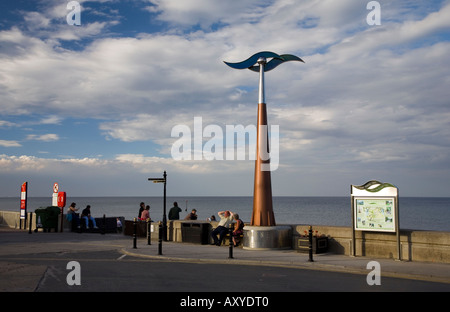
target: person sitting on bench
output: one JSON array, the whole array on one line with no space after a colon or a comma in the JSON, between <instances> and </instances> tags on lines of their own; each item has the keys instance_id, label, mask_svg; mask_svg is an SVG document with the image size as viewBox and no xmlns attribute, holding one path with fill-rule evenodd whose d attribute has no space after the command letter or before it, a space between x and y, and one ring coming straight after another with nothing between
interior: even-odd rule
<instances>
[{"instance_id":1,"label":"person sitting on bench","mask_svg":"<svg viewBox=\"0 0 450 312\"><path fill-rule=\"evenodd\" d=\"M81 218L84 219L85 219L86 225L86 229L90 228L89 227L89 220L91 220L93 225L94 230L95 229L98 229L95 219L91 216L90 205L87 205L85 209L82 211Z\"/></svg>"},{"instance_id":2,"label":"person sitting on bench","mask_svg":"<svg viewBox=\"0 0 450 312\"><path fill-rule=\"evenodd\" d=\"M212 237L215 245L220 246L224 237L228 233L228 229L229 225L233 220L233 213L227 210L228 211L222 211L218 212L218 216L220 217L220 220L218 225L217 228L212 231L211 234ZM219 239L218 240L217 235L219 235Z\"/></svg>"},{"instance_id":3,"label":"person sitting on bench","mask_svg":"<svg viewBox=\"0 0 450 312\"><path fill-rule=\"evenodd\" d=\"M151 220L149 211L150 209L150 205L147 205L144 210L141 214L141 218L140 216L139 220L144 221Z\"/></svg>"},{"instance_id":4,"label":"person sitting on bench","mask_svg":"<svg viewBox=\"0 0 450 312\"><path fill-rule=\"evenodd\" d=\"M240 242L240 236L243 235L244 222L240 219L238 214L236 212L233 216L233 217L235 221L234 225L234 229L231 235L233 241L234 247L238 246Z\"/></svg>"},{"instance_id":5,"label":"person sitting on bench","mask_svg":"<svg viewBox=\"0 0 450 312\"><path fill-rule=\"evenodd\" d=\"M80 229L80 220L78 216L77 211L80 209L76 208L76 203L72 202L67 211L66 217L69 222L72 222L72 228L73 230L76 226L77 229Z\"/></svg>"}]
</instances>

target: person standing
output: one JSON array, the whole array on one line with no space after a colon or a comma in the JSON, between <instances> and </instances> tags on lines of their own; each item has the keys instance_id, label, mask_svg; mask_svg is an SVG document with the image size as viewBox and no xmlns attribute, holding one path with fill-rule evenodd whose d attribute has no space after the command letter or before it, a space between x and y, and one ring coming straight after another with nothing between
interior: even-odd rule
<instances>
[{"instance_id":1,"label":"person standing","mask_svg":"<svg viewBox=\"0 0 450 312\"><path fill-rule=\"evenodd\" d=\"M117 217L116 220L117 224L116 222L117 226L117 231L120 233L122 233L123 227L122 223L119 217Z\"/></svg>"},{"instance_id":2,"label":"person standing","mask_svg":"<svg viewBox=\"0 0 450 312\"><path fill-rule=\"evenodd\" d=\"M169 210L169 214L168 216L169 220L179 220L179 213L182 211L181 208L178 207L178 203L176 202L173 203L174 206Z\"/></svg>"},{"instance_id":3,"label":"person standing","mask_svg":"<svg viewBox=\"0 0 450 312\"><path fill-rule=\"evenodd\" d=\"M145 210L145 205L143 201L142 203L141 201L139 210L138 215L138 219L142 218L141 217L142 212Z\"/></svg>"},{"instance_id":4,"label":"person standing","mask_svg":"<svg viewBox=\"0 0 450 312\"><path fill-rule=\"evenodd\" d=\"M214 243L212 244L219 246L221 245L223 239L228 232L228 228L230 224L233 220L233 214L232 212L227 210L228 211L222 211L218 212L218 216L220 217L220 220L218 225L216 229L214 229L211 233L212 239L213 237ZM218 240L217 235L219 235L219 239Z\"/></svg>"}]
</instances>

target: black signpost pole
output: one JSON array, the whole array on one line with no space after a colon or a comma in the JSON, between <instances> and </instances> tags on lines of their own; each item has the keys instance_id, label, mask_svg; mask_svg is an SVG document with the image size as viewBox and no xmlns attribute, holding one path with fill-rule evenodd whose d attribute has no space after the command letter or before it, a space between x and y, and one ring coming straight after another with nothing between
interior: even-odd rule
<instances>
[{"instance_id":1,"label":"black signpost pole","mask_svg":"<svg viewBox=\"0 0 450 312\"><path fill-rule=\"evenodd\" d=\"M166 241L167 241L167 227L166 208L166 189L167 175L166 171L164 171L163 176L163 178L148 178L149 181L153 181L153 183L164 183L164 190L163 197L164 195L163 211L162 224L162 228L163 240Z\"/></svg>"}]
</instances>

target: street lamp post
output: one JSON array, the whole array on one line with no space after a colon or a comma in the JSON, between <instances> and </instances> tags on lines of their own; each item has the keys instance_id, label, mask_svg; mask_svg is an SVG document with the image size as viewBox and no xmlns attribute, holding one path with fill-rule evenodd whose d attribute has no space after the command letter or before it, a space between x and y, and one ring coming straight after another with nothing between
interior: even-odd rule
<instances>
[{"instance_id":1,"label":"street lamp post","mask_svg":"<svg viewBox=\"0 0 450 312\"><path fill-rule=\"evenodd\" d=\"M163 212L163 240L166 241L167 241L167 228L166 209L166 189L167 179L167 175L166 171L164 171L163 176L163 178L148 178L149 181L153 181L153 183L164 183L164 190L163 197L164 195Z\"/></svg>"}]
</instances>

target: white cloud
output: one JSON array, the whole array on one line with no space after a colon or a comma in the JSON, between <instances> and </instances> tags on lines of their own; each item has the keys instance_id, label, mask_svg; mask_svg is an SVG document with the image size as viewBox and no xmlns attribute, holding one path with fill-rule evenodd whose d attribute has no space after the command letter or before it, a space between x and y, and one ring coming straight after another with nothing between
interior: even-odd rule
<instances>
[{"instance_id":1,"label":"white cloud","mask_svg":"<svg viewBox=\"0 0 450 312\"><path fill-rule=\"evenodd\" d=\"M154 139L158 138L160 127L158 122L160 121L157 117L147 114L138 114L135 118L131 119L126 119L116 122L107 122L100 124L100 130L104 130L104 135L106 135L107 139L118 139L125 142L138 141L145 141Z\"/></svg>"},{"instance_id":2,"label":"white cloud","mask_svg":"<svg viewBox=\"0 0 450 312\"><path fill-rule=\"evenodd\" d=\"M231 188L237 194L246 195L245 190L251 191L251 186L242 187L235 183L230 186L228 178L237 178L241 181L250 181L252 163L245 161L175 161L171 158L149 157L139 154L118 154L114 159L88 158L71 158L63 159L28 156L11 156L3 154L0 158L0 170L4 177L11 177L1 191L4 196L13 193L22 180L31 181L30 190L35 197L39 194L47 194L47 188L51 191L51 186L57 180L71 196L115 196L125 194L148 195L150 191L156 195L160 194L159 189L149 189L148 177L160 177L165 170L168 174L169 184L169 194L204 195L214 193L219 195L227 193ZM247 174L242 175L243 170ZM50 188L44 186L49 184Z\"/></svg>"},{"instance_id":3,"label":"white cloud","mask_svg":"<svg viewBox=\"0 0 450 312\"><path fill-rule=\"evenodd\" d=\"M40 159L32 156L25 156L27 155L18 156L0 155L0 167L3 173L12 172L35 171L39 171L44 168L49 166L49 160Z\"/></svg>"},{"instance_id":4,"label":"white cloud","mask_svg":"<svg viewBox=\"0 0 450 312\"><path fill-rule=\"evenodd\" d=\"M12 140L0 140L0 146L7 147L18 147L22 146L18 141Z\"/></svg>"},{"instance_id":5,"label":"white cloud","mask_svg":"<svg viewBox=\"0 0 450 312\"><path fill-rule=\"evenodd\" d=\"M40 120L40 124L53 124L57 125L61 124L61 123L63 119L62 117L56 115L53 115L45 117Z\"/></svg>"},{"instance_id":6,"label":"white cloud","mask_svg":"<svg viewBox=\"0 0 450 312\"><path fill-rule=\"evenodd\" d=\"M26 140L32 140L49 142L53 141L57 141L59 140L59 136L56 134L49 133L49 134L38 135L34 134L27 135Z\"/></svg>"},{"instance_id":7,"label":"white cloud","mask_svg":"<svg viewBox=\"0 0 450 312\"><path fill-rule=\"evenodd\" d=\"M11 156L3 154L4 155L0 155L0 167L2 171L6 172L25 171L31 174L38 172L47 172L50 174L56 170L64 170L60 173L68 173L71 166L74 168L81 167L92 167L90 168L101 167L107 165L109 161L96 158L69 158L65 159L45 158L39 158L39 157L23 155L19 156Z\"/></svg>"},{"instance_id":8,"label":"white cloud","mask_svg":"<svg viewBox=\"0 0 450 312\"><path fill-rule=\"evenodd\" d=\"M65 26L60 28L58 32L52 32L50 36L51 39L57 39L69 41L72 40L80 40L89 37L94 37L101 34L107 27L116 24L116 23L97 22L93 22L83 27L69 27Z\"/></svg>"},{"instance_id":9,"label":"white cloud","mask_svg":"<svg viewBox=\"0 0 450 312\"><path fill-rule=\"evenodd\" d=\"M30 29L37 29L46 28L50 25L51 19L50 19L46 17L41 13L37 12L26 12L24 16L24 19Z\"/></svg>"},{"instance_id":10,"label":"white cloud","mask_svg":"<svg viewBox=\"0 0 450 312\"><path fill-rule=\"evenodd\" d=\"M17 124L7 121L4 120L0 120L0 127L8 128L11 127L17 126Z\"/></svg>"},{"instance_id":11,"label":"white cloud","mask_svg":"<svg viewBox=\"0 0 450 312\"><path fill-rule=\"evenodd\" d=\"M216 0L187 0L183 1L169 0L149 0L153 5L146 8L151 12L159 13L157 18L175 24L179 24L191 26L199 25L204 28L208 28L214 24L219 23L226 23L243 22L242 19L246 22L254 21L264 13L260 6L267 6L271 1L249 0L231 2Z\"/></svg>"}]
</instances>

